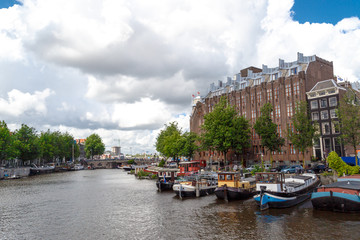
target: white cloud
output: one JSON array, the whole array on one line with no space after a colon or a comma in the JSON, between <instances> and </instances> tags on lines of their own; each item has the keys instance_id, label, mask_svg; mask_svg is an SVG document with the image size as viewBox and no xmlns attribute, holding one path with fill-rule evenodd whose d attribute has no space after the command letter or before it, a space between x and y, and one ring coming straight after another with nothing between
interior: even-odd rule
<instances>
[{"instance_id":1,"label":"white cloud","mask_svg":"<svg viewBox=\"0 0 360 240\"><path fill-rule=\"evenodd\" d=\"M23 5L0 10L0 100L0 117L16 127L21 120L25 123L36 123L39 130L51 128L69 131L76 137L83 138L95 131L103 137L107 145L112 145L112 139L122 138L124 149L152 150L156 136L165 123L176 120L184 130L188 130L191 96L199 90L204 96L210 83L231 76L244 67L266 64L270 67L277 66L279 57L288 61L296 60L296 52L302 52L306 55L317 55L334 63L334 73L352 81L360 79L360 20L356 17L344 19L335 25L312 23L301 24L293 20L291 10L294 0L261 0L257 1L237 0L201 0L197 1L183 0L166 1L162 0L80 0L74 1L52 0L24 0Z\"/></svg>"},{"instance_id":2,"label":"white cloud","mask_svg":"<svg viewBox=\"0 0 360 240\"><path fill-rule=\"evenodd\" d=\"M18 90L14 89L8 93L8 99L4 99L0 98L0 114L1 114L19 117L23 114L33 112L37 115L46 115L47 111L46 103L45 101L47 97L55 93L49 89L46 89L41 92L37 91L33 94L28 93L24 93Z\"/></svg>"}]
</instances>

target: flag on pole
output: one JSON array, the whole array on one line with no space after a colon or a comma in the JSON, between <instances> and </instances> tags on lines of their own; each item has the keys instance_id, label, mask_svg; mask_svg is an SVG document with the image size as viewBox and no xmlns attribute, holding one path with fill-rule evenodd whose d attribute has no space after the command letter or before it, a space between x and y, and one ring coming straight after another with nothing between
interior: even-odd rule
<instances>
[{"instance_id":1,"label":"flag on pole","mask_svg":"<svg viewBox=\"0 0 360 240\"><path fill-rule=\"evenodd\" d=\"M198 95L200 95L200 92L197 92Z\"/></svg>"},{"instance_id":2,"label":"flag on pole","mask_svg":"<svg viewBox=\"0 0 360 240\"><path fill-rule=\"evenodd\" d=\"M195 96L193 93L192 95L193 99Z\"/></svg>"}]
</instances>

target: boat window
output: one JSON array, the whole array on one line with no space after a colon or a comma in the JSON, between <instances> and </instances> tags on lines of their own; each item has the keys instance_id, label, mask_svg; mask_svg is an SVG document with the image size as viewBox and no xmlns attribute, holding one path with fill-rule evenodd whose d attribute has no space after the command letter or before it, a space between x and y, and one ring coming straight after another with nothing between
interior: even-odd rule
<instances>
[{"instance_id":1,"label":"boat window","mask_svg":"<svg viewBox=\"0 0 360 240\"><path fill-rule=\"evenodd\" d=\"M227 180L232 180L232 175L227 175L226 181Z\"/></svg>"},{"instance_id":2,"label":"boat window","mask_svg":"<svg viewBox=\"0 0 360 240\"><path fill-rule=\"evenodd\" d=\"M219 178L219 180L225 180L225 175L221 175L220 173Z\"/></svg>"}]
</instances>

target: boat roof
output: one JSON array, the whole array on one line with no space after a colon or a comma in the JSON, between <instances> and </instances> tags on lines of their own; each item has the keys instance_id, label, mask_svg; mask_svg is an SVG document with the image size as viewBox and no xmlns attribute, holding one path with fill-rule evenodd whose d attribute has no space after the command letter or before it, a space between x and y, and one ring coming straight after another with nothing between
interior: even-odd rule
<instances>
[{"instance_id":1,"label":"boat roof","mask_svg":"<svg viewBox=\"0 0 360 240\"><path fill-rule=\"evenodd\" d=\"M356 190L360 190L360 181L338 181L322 187L327 188L340 188Z\"/></svg>"},{"instance_id":2,"label":"boat roof","mask_svg":"<svg viewBox=\"0 0 360 240\"><path fill-rule=\"evenodd\" d=\"M298 187L304 185L304 183L292 182L285 182L285 185L291 187L296 188L294 187Z\"/></svg>"},{"instance_id":3,"label":"boat roof","mask_svg":"<svg viewBox=\"0 0 360 240\"><path fill-rule=\"evenodd\" d=\"M349 176L345 176L338 178L338 181L360 181L360 175L353 175Z\"/></svg>"},{"instance_id":4,"label":"boat roof","mask_svg":"<svg viewBox=\"0 0 360 240\"><path fill-rule=\"evenodd\" d=\"M297 179L307 180L313 178L311 176L301 175L296 175L292 176L292 178Z\"/></svg>"},{"instance_id":5,"label":"boat roof","mask_svg":"<svg viewBox=\"0 0 360 240\"><path fill-rule=\"evenodd\" d=\"M179 162L179 164L184 165L189 164L200 163L200 161L191 161L189 162Z\"/></svg>"}]
</instances>

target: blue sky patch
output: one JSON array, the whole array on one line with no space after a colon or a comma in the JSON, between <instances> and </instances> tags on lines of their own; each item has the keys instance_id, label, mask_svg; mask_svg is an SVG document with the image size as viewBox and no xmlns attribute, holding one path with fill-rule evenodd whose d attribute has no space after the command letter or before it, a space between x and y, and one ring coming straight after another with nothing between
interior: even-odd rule
<instances>
[{"instance_id":1,"label":"blue sky patch","mask_svg":"<svg viewBox=\"0 0 360 240\"><path fill-rule=\"evenodd\" d=\"M1 0L0 3L0 9L4 8L8 8L11 7L16 4L21 5L21 3L15 0Z\"/></svg>"},{"instance_id":2,"label":"blue sky patch","mask_svg":"<svg viewBox=\"0 0 360 240\"><path fill-rule=\"evenodd\" d=\"M360 11L360 1L358 0L303 0L296 0L292 9L293 13L293 19L302 23L308 22L313 23L330 23L334 25L340 21L344 18L359 17Z\"/></svg>"}]
</instances>

